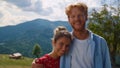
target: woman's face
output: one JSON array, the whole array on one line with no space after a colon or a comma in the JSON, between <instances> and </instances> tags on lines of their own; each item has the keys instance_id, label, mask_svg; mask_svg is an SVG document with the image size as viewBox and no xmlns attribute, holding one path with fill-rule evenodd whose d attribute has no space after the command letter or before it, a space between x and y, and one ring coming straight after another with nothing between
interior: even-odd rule
<instances>
[{"instance_id":1,"label":"woman's face","mask_svg":"<svg viewBox=\"0 0 120 68\"><path fill-rule=\"evenodd\" d=\"M54 49L54 53L55 52L57 56L61 56L67 52L69 48L69 46L71 42L71 40L70 39L65 37L63 37L59 38L56 42L53 42Z\"/></svg>"},{"instance_id":2,"label":"woman's face","mask_svg":"<svg viewBox=\"0 0 120 68\"><path fill-rule=\"evenodd\" d=\"M80 31L85 29L86 16L85 16L84 12L80 11L77 7L74 7L71 11L71 12L68 18L69 22L73 28L75 30L76 30Z\"/></svg>"}]
</instances>

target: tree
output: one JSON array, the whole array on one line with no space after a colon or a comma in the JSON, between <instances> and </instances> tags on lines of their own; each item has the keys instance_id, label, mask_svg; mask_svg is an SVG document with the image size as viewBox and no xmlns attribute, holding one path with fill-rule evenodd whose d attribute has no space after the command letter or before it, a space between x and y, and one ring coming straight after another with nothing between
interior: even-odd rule
<instances>
[{"instance_id":1,"label":"tree","mask_svg":"<svg viewBox=\"0 0 120 68\"><path fill-rule=\"evenodd\" d=\"M33 48L32 54L34 55L38 58L39 57L41 52L41 48L39 44L35 44Z\"/></svg>"},{"instance_id":2,"label":"tree","mask_svg":"<svg viewBox=\"0 0 120 68\"><path fill-rule=\"evenodd\" d=\"M120 8L116 8L111 6L105 5L104 5L102 9L103 10L98 11L94 9L93 10L92 15L91 13L91 18L89 19L88 28L90 29L95 33L102 36L103 37L107 40L108 46L110 50L111 58L113 64L115 64L116 61L115 58L118 53L120 54L120 41L119 43L120 39Z\"/></svg>"}]
</instances>

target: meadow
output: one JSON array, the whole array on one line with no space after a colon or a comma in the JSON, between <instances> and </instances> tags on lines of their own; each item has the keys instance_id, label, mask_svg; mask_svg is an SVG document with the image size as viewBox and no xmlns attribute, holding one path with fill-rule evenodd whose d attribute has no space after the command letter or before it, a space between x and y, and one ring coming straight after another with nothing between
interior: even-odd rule
<instances>
[{"instance_id":1,"label":"meadow","mask_svg":"<svg viewBox=\"0 0 120 68\"><path fill-rule=\"evenodd\" d=\"M0 68L31 68L31 65L33 58L22 57L21 59L9 59L9 55L5 54L0 54Z\"/></svg>"},{"instance_id":2,"label":"meadow","mask_svg":"<svg viewBox=\"0 0 120 68\"><path fill-rule=\"evenodd\" d=\"M23 57L20 59L9 59L9 55L5 54L0 54L0 68L31 68L31 64L33 60L33 58ZM120 66L112 66L112 68L120 68Z\"/></svg>"}]
</instances>

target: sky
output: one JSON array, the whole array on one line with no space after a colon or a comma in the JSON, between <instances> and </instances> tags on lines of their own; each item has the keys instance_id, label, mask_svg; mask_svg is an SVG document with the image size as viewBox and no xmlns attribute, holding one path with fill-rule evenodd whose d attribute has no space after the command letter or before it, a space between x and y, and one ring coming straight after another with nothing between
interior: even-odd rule
<instances>
[{"instance_id":1,"label":"sky","mask_svg":"<svg viewBox=\"0 0 120 68\"><path fill-rule=\"evenodd\" d=\"M100 7L104 4L107 3L105 4L109 4L113 1L109 0L0 0L0 27L2 27L10 25L16 25L20 23L22 23L26 21L29 21L40 18L42 19L46 19L52 21L67 21L67 18L64 11L65 11L65 7L69 4L77 2L85 2L83 3L87 4L87 5L89 9L87 10L93 9L91 8L96 8Z\"/></svg>"}]
</instances>

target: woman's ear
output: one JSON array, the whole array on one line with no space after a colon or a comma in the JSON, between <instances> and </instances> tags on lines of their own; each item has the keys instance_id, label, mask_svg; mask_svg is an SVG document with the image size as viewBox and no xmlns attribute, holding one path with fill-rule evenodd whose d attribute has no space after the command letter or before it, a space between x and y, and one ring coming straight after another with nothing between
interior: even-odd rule
<instances>
[{"instance_id":1,"label":"woman's ear","mask_svg":"<svg viewBox=\"0 0 120 68\"><path fill-rule=\"evenodd\" d=\"M55 42L56 41L52 40L52 46L55 46Z\"/></svg>"}]
</instances>

